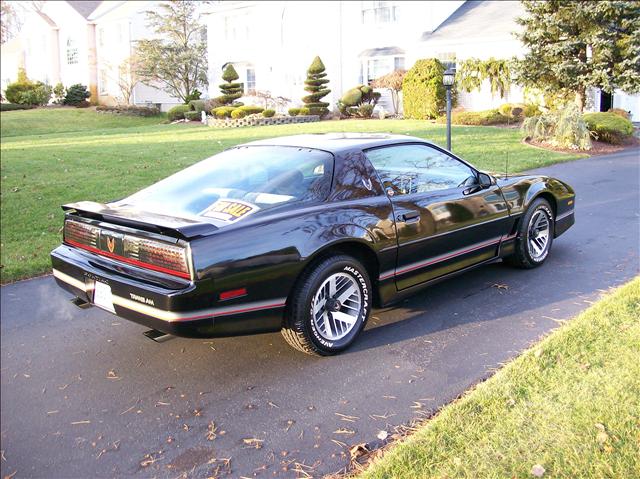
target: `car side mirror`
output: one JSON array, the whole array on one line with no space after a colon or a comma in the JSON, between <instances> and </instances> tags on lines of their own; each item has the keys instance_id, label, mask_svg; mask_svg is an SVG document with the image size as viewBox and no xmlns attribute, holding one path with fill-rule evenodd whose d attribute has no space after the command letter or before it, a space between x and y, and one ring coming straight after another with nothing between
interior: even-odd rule
<instances>
[{"instance_id":1,"label":"car side mirror","mask_svg":"<svg viewBox=\"0 0 640 479\"><path fill-rule=\"evenodd\" d=\"M486 188L490 187L493 183L491 176L485 173L480 172L478 176L478 183L482 188Z\"/></svg>"}]
</instances>

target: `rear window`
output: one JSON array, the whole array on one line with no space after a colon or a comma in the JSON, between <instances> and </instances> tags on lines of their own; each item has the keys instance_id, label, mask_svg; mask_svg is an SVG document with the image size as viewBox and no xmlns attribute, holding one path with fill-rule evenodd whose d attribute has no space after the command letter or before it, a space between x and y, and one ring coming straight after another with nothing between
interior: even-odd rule
<instances>
[{"instance_id":1,"label":"rear window","mask_svg":"<svg viewBox=\"0 0 640 479\"><path fill-rule=\"evenodd\" d=\"M283 205L324 200L330 191L333 166L333 155L323 151L295 147L273 146L253 146L231 149L202 161L163 180L123 200L119 204L130 205L143 210L184 217L207 217L228 222L232 222L254 213Z\"/></svg>"}]
</instances>

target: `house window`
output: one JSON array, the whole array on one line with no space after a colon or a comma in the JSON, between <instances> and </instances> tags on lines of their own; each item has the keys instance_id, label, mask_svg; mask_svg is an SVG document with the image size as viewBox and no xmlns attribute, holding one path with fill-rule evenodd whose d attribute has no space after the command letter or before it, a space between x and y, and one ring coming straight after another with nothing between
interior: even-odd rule
<instances>
[{"instance_id":1,"label":"house window","mask_svg":"<svg viewBox=\"0 0 640 479\"><path fill-rule=\"evenodd\" d=\"M255 91L256 88L255 71L253 68L247 68L246 73L245 93L246 92Z\"/></svg>"},{"instance_id":2,"label":"house window","mask_svg":"<svg viewBox=\"0 0 640 479\"><path fill-rule=\"evenodd\" d=\"M67 60L67 64L70 65L78 64L78 56L79 58L77 43L70 37L67 41L67 47L66 52Z\"/></svg>"},{"instance_id":3,"label":"house window","mask_svg":"<svg viewBox=\"0 0 640 479\"><path fill-rule=\"evenodd\" d=\"M108 84L107 86L108 78L107 73L105 70L101 70L100 73L100 94L105 96L108 92Z\"/></svg>"},{"instance_id":4,"label":"house window","mask_svg":"<svg viewBox=\"0 0 640 479\"><path fill-rule=\"evenodd\" d=\"M394 57L388 56L386 57L381 57L371 58L366 61L367 78L367 82L370 82L395 70L404 68L404 57Z\"/></svg>"},{"instance_id":5,"label":"house window","mask_svg":"<svg viewBox=\"0 0 640 479\"><path fill-rule=\"evenodd\" d=\"M371 25L376 24L385 24L398 22L399 16L399 10L398 6L394 5L394 2L380 1L366 1L362 3L362 23Z\"/></svg>"},{"instance_id":6,"label":"house window","mask_svg":"<svg viewBox=\"0 0 640 479\"><path fill-rule=\"evenodd\" d=\"M395 57L394 60L394 70L400 70L404 69L405 61L404 57Z\"/></svg>"}]
</instances>

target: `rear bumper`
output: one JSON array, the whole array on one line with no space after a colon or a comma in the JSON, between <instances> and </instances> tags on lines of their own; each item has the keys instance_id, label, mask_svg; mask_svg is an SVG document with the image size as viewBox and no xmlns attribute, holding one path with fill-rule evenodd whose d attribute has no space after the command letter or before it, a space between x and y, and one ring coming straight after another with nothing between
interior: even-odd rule
<instances>
[{"instance_id":1,"label":"rear bumper","mask_svg":"<svg viewBox=\"0 0 640 479\"><path fill-rule=\"evenodd\" d=\"M128 266L117 266L114 271L114 265L63 244L51 253L54 278L59 286L87 302L93 303L93 293L96 281L108 284L111 289L114 310L117 316L165 333L181 337L204 338L241 335L275 331L280 330L286 298L270 300L228 304L216 304L211 300L210 285L198 285L193 282L149 276L149 281L143 281L138 277L149 272L137 272Z\"/></svg>"}]
</instances>

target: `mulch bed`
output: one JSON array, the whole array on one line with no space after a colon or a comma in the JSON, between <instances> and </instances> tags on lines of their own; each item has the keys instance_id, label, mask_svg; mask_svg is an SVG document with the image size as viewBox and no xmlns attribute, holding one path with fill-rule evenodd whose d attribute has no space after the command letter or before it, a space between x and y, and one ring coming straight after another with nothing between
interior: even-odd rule
<instances>
[{"instance_id":1,"label":"mulch bed","mask_svg":"<svg viewBox=\"0 0 640 479\"><path fill-rule=\"evenodd\" d=\"M640 144L638 138L633 137L623 144L615 145L598 141L592 140L592 149L587 151L565 148L554 146L547 142L542 142L529 139L523 140L523 143L539 148L557 152L570 153L587 153L592 156L608 154L618 152Z\"/></svg>"}]
</instances>

